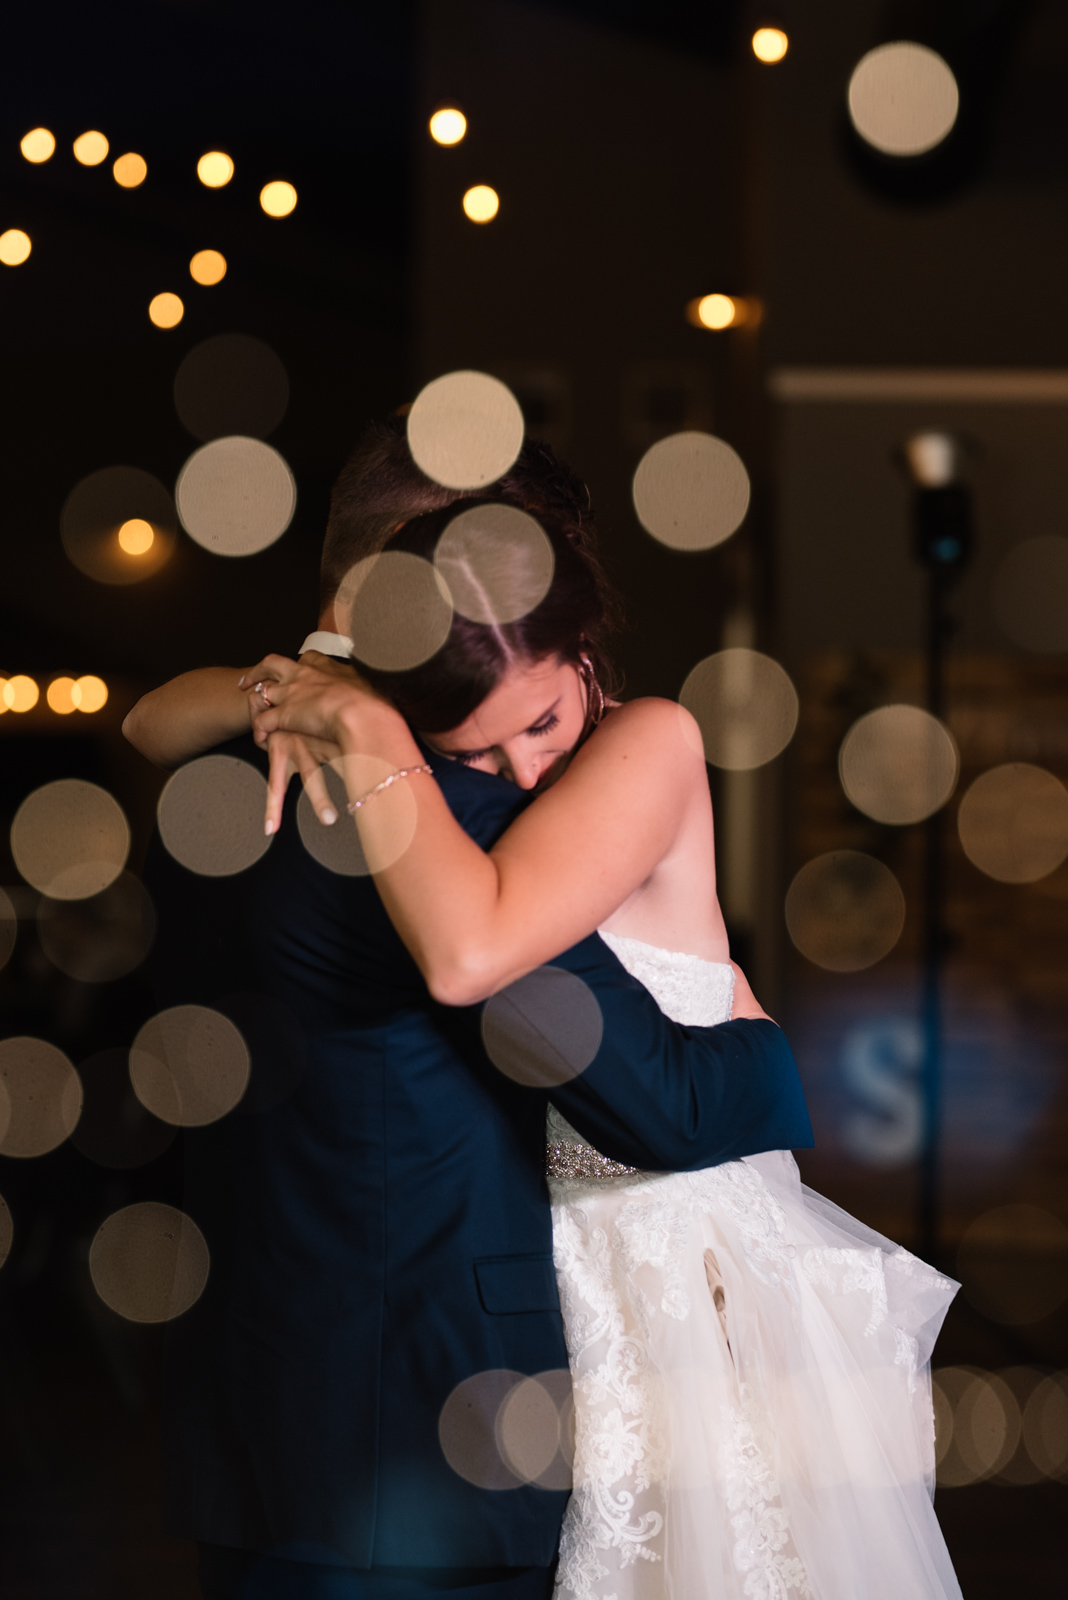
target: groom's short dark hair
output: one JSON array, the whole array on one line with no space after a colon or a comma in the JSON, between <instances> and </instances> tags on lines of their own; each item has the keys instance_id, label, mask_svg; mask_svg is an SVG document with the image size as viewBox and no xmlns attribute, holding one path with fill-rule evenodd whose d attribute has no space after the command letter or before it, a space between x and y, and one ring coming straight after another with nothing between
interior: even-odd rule
<instances>
[{"instance_id":1,"label":"groom's short dark hair","mask_svg":"<svg viewBox=\"0 0 1068 1600\"><path fill-rule=\"evenodd\" d=\"M332 602L346 574L357 561L381 550L400 523L467 498L467 492L444 487L426 476L415 464L407 444L406 415L397 413L384 420L370 423L342 469L333 488L323 550L320 593L322 607ZM515 463L500 480L478 494L513 503L533 512L556 511L569 521L573 541L584 545L592 534L592 506L587 486L545 443L527 437Z\"/></svg>"}]
</instances>

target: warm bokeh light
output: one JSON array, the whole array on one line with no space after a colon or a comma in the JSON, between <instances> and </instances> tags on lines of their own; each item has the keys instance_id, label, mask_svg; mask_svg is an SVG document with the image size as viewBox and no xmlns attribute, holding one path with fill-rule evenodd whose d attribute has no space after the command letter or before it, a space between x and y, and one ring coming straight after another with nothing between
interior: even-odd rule
<instances>
[{"instance_id":1,"label":"warm bokeh light","mask_svg":"<svg viewBox=\"0 0 1068 1600\"><path fill-rule=\"evenodd\" d=\"M29 236L21 229L9 229L0 235L0 262L8 266L16 266L26 262L31 252L32 246Z\"/></svg>"},{"instance_id":2,"label":"warm bokeh light","mask_svg":"<svg viewBox=\"0 0 1068 1600\"><path fill-rule=\"evenodd\" d=\"M56 149L56 141L54 135L47 128L39 127L27 133L20 142L21 153L26 160L34 164L42 163L50 159Z\"/></svg>"},{"instance_id":3,"label":"warm bokeh light","mask_svg":"<svg viewBox=\"0 0 1068 1600\"><path fill-rule=\"evenodd\" d=\"M544 1476L559 1456L561 1447L561 1405L540 1376L525 1378L512 1389L497 1412L495 1430L504 1461L521 1482L544 1484ZM560 1372L560 1390L565 1402L570 1399L569 1373ZM550 1379L557 1374L544 1374Z\"/></svg>"},{"instance_id":4,"label":"warm bokeh light","mask_svg":"<svg viewBox=\"0 0 1068 1600\"><path fill-rule=\"evenodd\" d=\"M429 131L434 141L443 146L453 146L460 142L466 133L467 121L462 112L453 107L438 109L429 120Z\"/></svg>"},{"instance_id":5,"label":"warm bokeh light","mask_svg":"<svg viewBox=\"0 0 1068 1600\"><path fill-rule=\"evenodd\" d=\"M1029 763L1008 763L987 771L975 780L964 795L958 813L958 831L965 853L976 867L997 881L1017 883L1035 882L1055 871L1068 856L1068 790L1054 774Z\"/></svg>"},{"instance_id":6,"label":"warm bokeh light","mask_svg":"<svg viewBox=\"0 0 1068 1600\"><path fill-rule=\"evenodd\" d=\"M233 1022L220 1012L201 1006L182 1004L159 1013L143 1025L132 1043L129 1060L130 1080L139 1101L160 1120L179 1126L205 1126L217 1120L238 1104L249 1082L250 1056L246 1042Z\"/></svg>"},{"instance_id":7,"label":"warm bokeh light","mask_svg":"<svg viewBox=\"0 0 1068 1600\"><path fill-rule=\"evenodd\" d=\"M202 184L210 188L219 188L225 186L232 178L234 171L234 163L230 156L220 151L210 151L200 157L197 164L197 174Z\"/></svg>"},{"instance_id":8,"label":"warm bokeh light","mask_svg":"<svg viewBox=\"0 0 1068 1600\"><path fill-rule=\"evenodd\" d=\"M731 647L705 658L690 671L680 691L679 701L699 726L706 762L727 771L749 771L767 764L778 756L792 740L800 712L797 692L788 674L774 658L745 647ZM683 731L691 736L693 724Z\"/></svg>"},{"instance_id":9,"label":"warm bokeh light","mask_svg":"<svg viewBox=\"0 0 1068 1600\"><path fill-rule=\"evenodd\" d=\"M850 79L847 96L849 115L858 133L868 143L885 154L900 157L917 156L933 148L945 139L955 124L959 108L959 90L952 71L944 59L934 51L913 41L898 41L879 46L866 54L856 67Z\"/></svg>"},{"instance_id":10,"label":"warm bokeh light","mask_svg":"<svg viewBox=\"0 0 1068 1600\"><path fill-rule=\"evenodd\" d=\"M905 896L892 872L875 857L853 850L832 851L808 862L793 878L785 902L785 917L791 940L806 958L824 969L839 972L856 972L874 965L892 950L903 930L906 911Z\"/></svg>"},{"instance_id":11,"label":"warm bokeh light","mask_svg":"<svg viewBox=\"0 0 1068 1600\"><path fill-rule=\"evenodd\" d=\"M122 523L117 533L118 542L123 551L132 556L141 556L150 550L155 540L155 533L150 523L141 518L132 518Z\"/></svg>"},{"instance_id":12,"label":"warm bokeh light","mask_svg":"<svg viewBox=\"0 0 1068 1600\"><path fill-rule=\"evenodd\" d=\"M407 417L407 439L415 463L427 476L449 488L464 489L482 488L496 481L512 466L522 446L525 424L519 403L505 384L490 375L475 371L456 371L433 380L420 391Z\"/></svg>"},{"instance_id":13,"label":"warm bokeh light","mask_svg":"<svg viewBox=\"0 0 1068 1600\"><path fill-rule=\"evenodd\" d=\"M450 1468L460 1477L484 1490L501 1491L518 1487L521 1481L508 1464L497 1436L497 1420L511 1393L525 1381L523 1375L510 1369L492 1369L475 1373L461 1381L447 1398L439 1416L438 1433L440 1448Z\"/></svg>"},{"instance_id":14,"label":"warm bokeh light","mask_svg":"<svg viewBox=\"0 0 1068 1600\"><path fill-rule=\"evenodd\" d=\"M154 325L166 329L173 328L180 323L184 314L184 305L179 296L170 292L163 292L153 297L149 306L149 316Z\"/></svg>"},{"instance_id":15,"label":"warm bokeh light","mask_svg":"<svg viewBox=\"0 0 1068 1600\"><path fill-rule=\"evenodd\" d=\"M214 554L227 557L244 557L259 553L275 542L287 530L295 511L297 494L294 476L281 454L260 439L238 436L216 438L189 456L178 477L175 494L180 520L192 539Z\"/></svg>"},{"instance_id":16,"label":"warm bokeh light","mask_svg":"<svg viewBox=\"0 0 1068 1600\"><path fill-rule=\"evenodd\" d=\"M785 57L789 44L788 37L784 31L775 27L761 27L753 34L751 43L754 55L761 61L768 64L776 63Z\"/></svg>"},{"instance_id":17,"label":"warm bokeh light","mask_svg":"<svg viewBox=\"0 0 1068 1600\"><path fill-rule=\"evenodd\" d=\"M704 431L688 430L660 439L645 452L635 472L632 485L633 504L639 520L648 533L672 549L693 551L711 548L731 536L744 520L750 502L750 482L744 463L729 444Z\"/></svg>"},{"instance_id":18,"label":"warm bokeh light","mask_svg":"<svg viewBox=\"0 0 1068 1600\"><path fill-rule=\"evenodd\" d=\"M5 683L3 689L3 701L6 708L17 713L29 712L37 703L39 698L39 688L34 679L24 675L16 675Z\"/></svg>"},{"instance_id":19,"label":"warm bokeh light","mask_svg":"<svg viewBox=\"0 0 1068 1600\"><path fill-rule=\"evenodd\" d=\"M170 778L161 794L157 809L159 831L166 850L189 871L208 877L226 877L243 871L264 855L272 840L263 832L268 788L264 777L249 763L230 756L208 755L187 763Z\"/></svg>"},{"instance_id":20,"label":"warm bokeh light","mask_svg":"<svg viewBox=\"0 0 1068 1600\"><path fill-rule=\"evenodd\" d=\"M102 163L107 156L109 149L108 139L98 131L93 130L82 134L74 141L73 150L75 157L80 164L88 166L96 166Z\"/></svg>"},{"instance_id":21,"label":"warm bokeh light","mask_svg":"<svg viewBox=\"0 0 1068 1600\"><path fill-rule=\"evenodd\" d=\"M67 556L78 569L97 582L118 585L136 584L154 575L166 564L176 544L177 522L173 498L158 479L140 469L122 466L101 468L82 479L70 492L60 514L60 534ZM126 524L136 524L126 536L142 550L132 558L117 533ZM152 530L153 543L144 545L144 524Z\"/></svg>"},{"instance_id":22,"label":"warm bokeh light","mask_svg":"<svg viewBox=\"0 0 1068 1600\"><path fill-rule=\"evenodd\" d=\"M108 698L107 684L97 676L90 674L82 676L75 681L72 696L75 706L81 713L90 714L97 712L103 708Z\"/></svg>"},{"instance_id":23,"label":"warm bokeh light","mask_svg":"<svg viewBox=\"0 0 1068 1600\"><path fill-rule=\"evenodd\" d=\"M334 604L347 636L355 640L356 659L382 671L407 671L430 659L444 644L452 624L453 610L447 587L432 563L409 552L390 550L359 560L344 577Z\"/></svg>"},{"instance_id":24,"label":"warm bokeh light","mask_svg":"<svg viewBox=\"0 0 1068 1600\"><path fill-rule=\"evenodd\" d=\"M1024 1408L1022 1432L1027 1455L1041 1475L1064 1481L1068 1475L1068 1374L1063 1373L1040 1377Z\"/></svg>"},{"instance_id":25,"label":"warm bokeh light","mask_svg":"<svg viewBox=\"0 0 1068 1600\"><path fill-rule=\"evenodd\" d=\"M89 1251L89 1271L97 1294L114 1312L130 1321L149 1324L166 1322L186 1312L202 1294L210 1271L210 1254L202 1232L189 1216L162 1202L148 1201L130 1205L110 1215L97 1231Z\"/></svg>"},{"instance_id":26,"label":"warm bokeh light","mask_svg":"<svg viewBox=\"0 0 1068 1600\"><path fill-rule=\"evenodd\" d=\"M1001 1473L1016 1454L1021 1434L1020 1407L1012 1390L1001 1375L963 1367L939 1368L933 1382L936 1429L937 1482L940 1488L961 1488Z\"/></svg>"},{"instance_id":27,"label":"warm bokeh light","mask_svg":"<svg viewBox=\"0 0 1068 1600\"><path fill-rule=\"evenodd\" d=\"M82 1089L79 1077L68 1057L51 1043L30 1036L19 1036L0 1041L0 1087L5 1091L3 1100L7 1126L0 1125L0 1154L21 1159L31 1159L45 1154L61 1145L77 1125L82 1105Z\"/></svg>"},{"instance_id":28,"label":"warm bokeh light","mask_svg":"<svg viewBox=\"0 0 1068 1600\"><path fill-rule=\"evenodd\" d=\"M298 831L305 849L318 863L337 875L351 877L369 876L372 870L362 846L357 828L349 825L344 813L349 797L344 778L344 764L341 758L336 758L320 769L329 798L342 821L329 826L320 822L306 791L302 790L297 806L296 818ZM387 799L406 786L399 783L382 792L382 797ZM412 825L408 840L414 830L415 802L410 798ZM361 792L373 787L379 780L377 773Z\"/></svg>"},{"instance_id":29,"label":"warm bokeh light","mask_svg":"<svg viewBox=\"0 0 1068 1600\"><path fill-rule=\"evenodd\" d=\"M226 258L219 251L212 249L206 249L197 252L192 258L189 266L190 274L197 283L206 286L215 285L223 279L227 270Z\"/></svg>"},{"instance_id":30,"label":"warm bokeh light","mask_svg":"<svg viewBox=\"0 0 1068 1600\"><path fill-rule=\"evenodd\" d=\"M204 442L235 437L256 440L264 439L278 426L286 412L289 396L289 381L286 369L276 352L263 341L243 333L217 334L196 344L183 358L176 372L173 389L175 408L185 428Z\"/></svg>"},{"instance_id":31,"label":"warm bokeh light","mask_svg":"<svg viewBox=\"0 0 1068 1600\"><path fill-rule=\"evenodd\" d=\"M487 1053L498 1070L517 1083L546 1090L580 1076L597 1056L603 1036L603 1019L598 999L581 979L563 969L545 964L492 996L482 1012L482 1040Z\"/></svg>"},{"instance_id":32,"label":"warm bokeh light","mask_svg":"<svg viewBox=\"0 0 1068 1600\"><path fill-rule=\"evenodd\" d=\"M279 218L289 215L294 209L297 203L297 192L294 186L287 181L277 180L265 185L260 194L260 203L264 212L270 216Z\"/></svg>"},{"instance_id":33,"label":"warm bokeh light","mask_svg":"<svg viewBox=\"0 0 1068 1600\"><path fill-rule=\"evenodd\" d=\"M63 676L51 681L46 692L47 703L51 710L57 714L64 715L73 713L76 708L73 692L76 681L69 677Z\"/></svg>"},{"instance_id":34,"label":"warm bokeh light","mask_svg":"<svg viewBox=\"0 0 1068 1600\"><path fill-rule=\"evenodd\" d=\"M547 595L554 572L554 554L548 538L535 518L512 506L490 504L470 508L453 519L438 540L433 561L456 611L473 621L492 626L513 622L533 611Z\"/></svg>"},{"instance_id":35,"label":"warm bokeh light","mask_svg":"<svg viewBox=\"0 0 1068 1600\"><path fill-rule=\"evenodd\" d=\"M901 827L921 821L942 807L954 792L959 771L959 756L954 738L944 723L921 708L905 704L886 705L859 718L848 731L839 751L839 776L846 796L859 811L879 822Z\"/></svg>"},{"instance_id":36,"label":"warm bokeh light","mask_svg":"<svg viewBox=\"0 0 1068 1600\"><path fill-rule=\"evenodd\" d=\"M908 471L917 487L928 489L944 488L957 481L961 471L962 446L958 436L938 430L926 430L908 437L903 448Z\"/></svg>"},{"instance_id":37,"label":"warm bokeh light","mask_svg":"<svg viewBox=\"0 0 1068 1600\"><path fill-rule=\"evenodd\" d=\"M113 165L113 175L117 183L123 188L135 188L143 183L147 175L147 164L143 157L130 151L116 159Z\"/></svg>"},{"instance_id":38,"label":"warm bokeh light","mask_svg":"<svg viewBox=\"0 0 1068 1600\"><path fill-rule=\"evenodd\" d=\"M731 327L737 320L737 305L734 298L721 293L712 293L697 300L695 307L697 319L702 326L716 331Z\"/></svg>"},{"instance_id":39,"label":"warm bokeh light","mask_svg":"<svg viewBox=\"0 0 1068 1600\"><path fill-rule=\"evenodd\" d=\"M493 188L487 185L476 185L466 191L463 197L463 209L469 219L480 224L487 223L497 215L499 208L499 196Z\"/></svg>"},{"instance_id":40,"label":"warm bokeh light","mask_svg":"<svg viewBox=\"0 0 1068 1600\"><path fill-rule=\"evenodd\" d=\"M79 901L101 893L113 883L126 864L131 842L130 826L120 805L105 789L81 779L61 779L44 785L24 798L11 824L10 845L16 868L29 884L52 899Z\"/></svg>"}]
</instances>

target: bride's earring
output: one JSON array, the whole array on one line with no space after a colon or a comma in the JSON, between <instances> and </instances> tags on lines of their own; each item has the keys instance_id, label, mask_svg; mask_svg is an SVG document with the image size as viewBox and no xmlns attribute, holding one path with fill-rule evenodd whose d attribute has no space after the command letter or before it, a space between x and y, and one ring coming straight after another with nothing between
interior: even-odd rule
<instances>
[{"instance_id":1,"label":"bride's earring","mask_svg":"<svg viewBox=\"0 0 1068 1600\"><path fill-rule=\"evenodd\" d=\"M587 703L586 724L588 729L596 727L603 718L606 707L605 695L598 681L591 661L587 653L581 650L578 659L578 670L586 689Z\"/></svg>"}]
</instances>

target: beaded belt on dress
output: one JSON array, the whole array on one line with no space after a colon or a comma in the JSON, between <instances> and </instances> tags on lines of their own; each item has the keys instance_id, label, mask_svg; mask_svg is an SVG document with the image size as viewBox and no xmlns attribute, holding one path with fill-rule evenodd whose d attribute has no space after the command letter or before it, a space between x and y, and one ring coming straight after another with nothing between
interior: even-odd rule
<instances>
[{"instance_id":1,"label":"beaded belt on dress","mask_svg":"<svg viewBox=\"0 0 1068 1600\"><path fill-rule=\"evenodd\" d=\"M554 1178L586 1181L640 1173L643 1169L619 1163L605 1156L588 1144L561 1141L546 1143L546 1174Z\"/></svg>"}]
</instances>

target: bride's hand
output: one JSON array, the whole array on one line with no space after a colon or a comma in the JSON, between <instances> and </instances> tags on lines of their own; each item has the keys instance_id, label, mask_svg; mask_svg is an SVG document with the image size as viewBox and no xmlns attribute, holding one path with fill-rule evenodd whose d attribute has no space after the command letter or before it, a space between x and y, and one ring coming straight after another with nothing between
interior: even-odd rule
<instances>
[{"instance_id":1,"label":"bride's hand","mask_svg":"<svg viewBox=\"0 0 1068 1600\"><path fill-rule=\"evenodd\" d=\"M758 1003L743 971L735 962L730 961L735 977L731 1020L745 1019L773 1021Z\"/></svg>"},{"instance_id":2,"label":"bride's hand","mask_svg":"<svg viewBox=\"0 0 1068 1600\"><path fill-rule=\"evenodd\" d=\"M265 834L272 835L281 825L285 796L292 777L299 773L307 796L320 822L329 826L337 821L337 810L326 788L323 769L326 764L339 759L341 753L338 746L331 742L280 731L267 736L266 742L269 756L268 792L265 819Z\"/></svg>"},{"instance_id":3,"label":"bride's hand","mask_svg":"<svg viewBox=\"0 0 1068 1600\"><path fill-rule=\"evenodd\" d=\"M369 711L396 717L384 701L366 684L352 667L310 650L297 662L281 656L269 655L242 676L241 685L249 690L254 732L257 742L264 746L269 736L279 730L338 743L343 715L351 720Z\"/></svg>"}]
</instances>

